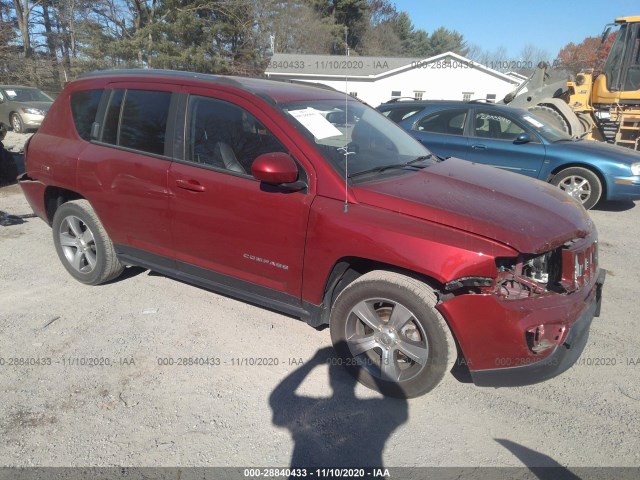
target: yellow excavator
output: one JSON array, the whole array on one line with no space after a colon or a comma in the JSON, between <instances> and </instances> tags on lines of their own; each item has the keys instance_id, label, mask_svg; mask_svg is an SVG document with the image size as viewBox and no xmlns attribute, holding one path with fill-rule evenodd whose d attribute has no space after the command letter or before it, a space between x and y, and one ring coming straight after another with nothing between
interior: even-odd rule
<instances>
[{"instance_id":1,"label":"yellow excavator","mask_svg":"<svg viewBox=\"0 0 640 480\"><path fill-rule=\"evenodd\" d=\"M603 45L613 27L619 29L600 73L594 74L593 69L583 71L576 75L575 79L547 84L549 64L542 62L530 78L508 95L500 103L529 110L540 118L575 137L581 137L608 142L640 151L640 15L616 18L614 24L608 25L602 37Z\"/></svg>"}]
</instances>

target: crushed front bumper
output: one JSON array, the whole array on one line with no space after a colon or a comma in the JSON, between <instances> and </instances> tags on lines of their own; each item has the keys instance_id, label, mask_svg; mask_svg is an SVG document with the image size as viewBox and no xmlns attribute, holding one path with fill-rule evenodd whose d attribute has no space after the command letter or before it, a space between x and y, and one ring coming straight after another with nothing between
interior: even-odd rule
<instances>
[{"instance_id":1,"label":"crushed front bumper","mask_svg":"<svg viewBox=\"0 0 640 480\"><path fill-rule=\"evenodd\" d=\"M593 318L599 316L602 297L602 292L606 271L601 270L596 283L595 294L578 319L571 327L563 344L556 346L552 354L541 361L513 367L495 369L470 371L474 383L479 386L499 387L528 385L541 382L554 377L569 369L577 361L584 349L588 339L590 326Z\"/></svg>"},{"instance_id":2,"label":"crushed front bumper","mask_svg":"<svg viewBox=\"0 0 640 480\"><path fill-rule=\"evenodd\" d=\"M570 368L577 360L584 349L588 339L589 329L593 318L599 316L606 271L600 268L597 279L580 291L569 295L552 296L545 299L531 299L498 305L494 299L478 295L468 295L442 303L437 307L450 322L457 336L473 381L477 386L520 386L538 383L558 375ZM524 331L537 324L552 324L557 320L570 325L562 343L541 354L535 354L528 349L524 340ZM462 312L466 313L466 318L461 321ZM511 309L505 310L505 305Z\"/></svg>"}]
</instances>

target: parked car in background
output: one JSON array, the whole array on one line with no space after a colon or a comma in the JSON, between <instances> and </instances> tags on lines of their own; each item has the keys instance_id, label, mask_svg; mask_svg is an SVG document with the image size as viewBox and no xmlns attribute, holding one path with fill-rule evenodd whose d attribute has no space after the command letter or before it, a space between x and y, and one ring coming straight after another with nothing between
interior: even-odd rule
<instances>
[{"instance_id":1,"label":"parked car in background","mask_svg":"<svg viewBox=\"0 0 640 480\"><path fill-rule=\"evenodd\" d=\"M601 200L640 200L640 153L624 148L600 142L576 139L548 125L528 111L489 103L449 101L393 101L381 105L376 108L412 135L436 154L442 157L455 157L516 172L554 184L579 201L589 210Z\"/></svg>"},{"instance_id":2,"label":"parked car in background","mask_svg":"<svg viewBox=\"0 0 640 480\"><path fill-rule=\"evenodd\" d=\"M10 126L15 133L22 133L30 129L37 129L41 124L53 101L47 94L36 88L23 86L12 86L0 85L0 122Z\"/></svg>"},{"instance_id":3,"label":"parked car in background","mask_svg":"<svg viewBox=\"0 0 640 480\"><path fill-rule=\"evenodd\" d=\"M537 383L559 374L573 365L585 347L592 318L599 315L605 271L597 263L597 230L580 204L548 184L453 158L442 162L395 124L354 98L326 89L264 80L151 70L119 71L93 73L67 84L40 128L25 145L26 172L18 180L34 212L52 227L52 242L64 267L77 281L95 286L118 277L127 265L137 265L298 317L317 327L327 324L341 363L362 383L391 396L414 397L432 390L455 364L459 348L475 384L491 387ZM222 324L229 319L201 319Z\"/></svg>"}]
</instances>

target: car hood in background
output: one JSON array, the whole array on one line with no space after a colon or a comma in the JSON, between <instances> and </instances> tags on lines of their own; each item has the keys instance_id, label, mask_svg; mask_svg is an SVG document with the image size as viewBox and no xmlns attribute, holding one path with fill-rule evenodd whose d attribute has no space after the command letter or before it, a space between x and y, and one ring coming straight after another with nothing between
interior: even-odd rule
<instances>
[{"instance_id":1,"label":"car hood in background","mask_svg":"<svg viewBox=\"0 0 640 480\"><path fill-rule=\"evenodd\" d=\"M516 174L454 158L450 158L442 162L413 173L400 175L360 184L354 187L354 192L359 202L409 215L477 234L511 246L524 253L541 253L557 247L571 239L587 236L594 228L588 214L576 201L554 186Z\"/></svg>"},{"instance_id":2,"label":"car hood in background","mask_svg":"<svg viewBox=\"0 0 640 480\"><path fill-rule=\"evenodd\" d=\"M13 102L21 108L35 108L44 111L45 113L48 111L52 104L52 102L36 101L31 101L27 102Z\"/></svg>"},{"instance_id":3,"label":"car hood in background","mask_svg":"<svg viewBox=\"0 0 640 480\"><path fill-rule=\"evenodd\" d=\"M630 149L617 145L610 144L593 140L580 140L576 141L565 141L555 142L550 144L555 152L562 150L588 158L592 161L599 159L622 163L629 165L633 163L640 162L640 153Z\"/></svg>"}]
</instances>

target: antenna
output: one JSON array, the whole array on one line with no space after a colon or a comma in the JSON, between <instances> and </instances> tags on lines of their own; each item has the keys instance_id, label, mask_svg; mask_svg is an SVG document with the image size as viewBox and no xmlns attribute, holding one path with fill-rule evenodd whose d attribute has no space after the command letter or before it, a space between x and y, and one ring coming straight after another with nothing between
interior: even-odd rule
<instances>
[{"instance_id":1,"label":"antenna","mask_svg":"<svg viewBox=\"0 0 640 480\"><path fill-rule=\"evenodd\" d=\"M348 213L348 154L349 156L348 147L348 138L347 134L348 130L348 60L345 64L345 128L344 135L345 141L344 146L345 168L345 194L344 213ZM348 28L345 24L344 28L345 42L345 49L346 57L349 57L348 40Z\"/></svg>"}]
</instances>

